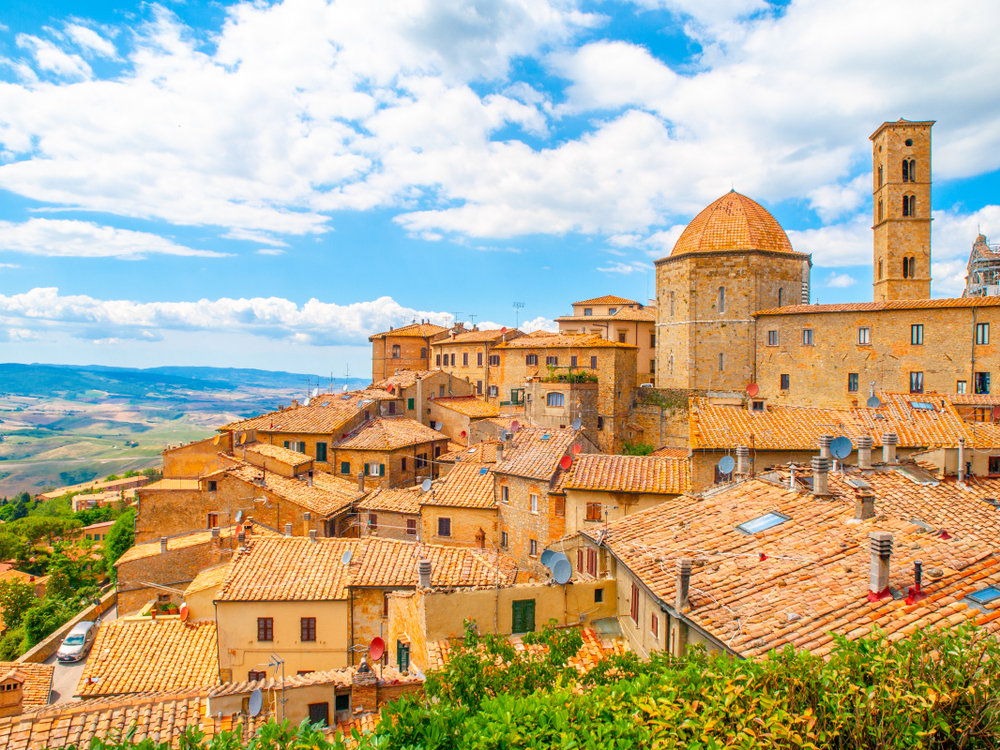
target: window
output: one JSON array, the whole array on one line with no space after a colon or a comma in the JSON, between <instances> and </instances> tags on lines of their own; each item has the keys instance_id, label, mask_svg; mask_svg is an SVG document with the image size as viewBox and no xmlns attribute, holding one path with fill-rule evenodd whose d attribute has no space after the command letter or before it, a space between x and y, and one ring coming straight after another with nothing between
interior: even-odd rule
<instances>
[{"instance_id":1,"label":"window","mask_svg":"<svg viewBox=\"0 0 1000 750\"><path fill-rule=\"evenodd\" d=\"M585 308L584 311L584 316L592 316L593 313L592 308Z\"/></svg>"},{"instance_id":2,"label":"window","mask_svg":"<svg viewBox=\"0 0 1000 750\"><path fill-rule=\"evenodd\" d=\"M452 367L454 367L456 363L456 353L455 355L454 353L450 355L450 363Z\"/></svg>"},{"instance_id":3,"label":"window","mask_svg":"<svg viewBox=\"0 0 1000 750\"><path fill-rule=\"evenodd\" d=\"M725 353L719 353L718 358L718 368L720 372L723 372L725 368Z\"/></svg>"},{"instance_id":4,"label":"window","mask_svg":"<svg viewBox=\"0 0 1000 750\"><path fill-rule=\"evenodd\" d=\"M597 356L592 356L590 359L590 368L593 369L597 369L597 364L598 360Z\"/></svg>"},{"instance_id":5,"label":"window","mask_svg":"<svg viewBox=\"0 0 1000 750\"><path fill-rule=\"evenodd\" d=\"M407 519L406 524L406 534L409 536L416 536L417 532L417 519Z\"/></svg>"},{"instance_id":6,"label":"window","mask_svg":"<svg viewBox=\"0 0 1000 750\"><path fill-rule=\"evenodd\" d=\"M558 356L547 356L545 361L547 366L558 366Z\"/></svg>"},{"instance_id":7,"label":"window","mask_svg":"<svg viewBox=\"0 0 1000 750\"><path fill-rule=\"evenodd\" d=\"M651 373L655 373L655 359L650 359L649 362L650 363L649 368L649 372Z\"/></svg>"},{"instance_id":8,"label":"window","mask_svg":"<svg viewBox=\"0 0 1000 750\"><path fill-rule=\"evenodd\" d=\"M858 327L858 345L871 345L871 331L870 327Z\"/></svg>"},{"instance_id":9,"label":"window","mask_svg":"<svg viewBox=\"0 0 1000 750\"><path fill-rule=\"evenodd\" d=\"M565 517L565 497L554 496L553 499L553 512L555 516L560 517Z\"/></svg>"},{"instance_id":10,"label":"window","mask_svg":"<svg viewBox=\"0 0 1000 750\"><path fill-rule=\"evenodd\" d=\"M978 345L984 345L989 344L990 340L989 332L990 330L989 323L976 323L976 338L975 343Z\"/></svg>"},{"instance_id":11,"label":"window","mask_svg":"<svg viewBox=\"0 0 1000 750\"><path fill-rule=\"evenodd\" d=\"M482 395L483 391L483 381L481 380L477 380L476 385L476 391L477 395Z\"/></svg>"},{"instance_id":12,"label":"window","mask_svg":"<svg viewBox=\"0 0 1000 750\"><path fill-rule=\"evenodd\" d=\"M768 330L767 333L767 346L778 346L778 330Z\"/></svg>"},{"instance_id":13,"label":"window","mask_svg":"<svg viewBox=\"0 0 1000 750\"><path fill-rule=\"evenodd\" d=\"M529 494L529 501L530 509L532 513L538 513L538 501L539 499L537 494Z\"/></svg>"},{"instance_id":14,"label":"window","mask_svg":"<svg viewBox=\"0 0 1000 750\"><path fill-rule=\"evenodd\" d=\"M877 210L878 222L883 221L884 217L884 207L883 200L880 198L878 201ZM880 279L881 277L881 266L880 268Z\"/></svg>"},{"instance_id":15,"label":"window","mask_svg":"<svg viewBox=\"0 0 1000 750\"><path fill-rule=\"evenodd\" d=\"M327 447L328 447L326 442L316 442L316 461L327 462Z\"/></svg>"},{"instance_id":16,"label":"window","mask_svg":"<svg viewBox=\"0 0 1000 750\"><path fill-rule=\"evenodd\" d=\"M213 492L217 491L217 480L209 480L207 483L207 489L209 492Z\"/></svg>"},{"instance_id":17,"label":"window","mask_svg":"<svg viewBox=\"0 0 1000 750\"><path fill-rule=\"evenodd\" d=\"M883 261L880 259L878 263L878 279L882 281L883 273ZM880 202L880 218L881 216L881 200Z\"/></svg>"},{"instance_id":18,"label":"window","mask_svg":"<svg viewBox=\"0 0 1000 750\"><path fill-rule=\"evenodd\" d=\"M967 391L967 381L963 380L958 380L956 383L956 394L965 394Z\"/></svg>"},{"instance_id":19,"label":"window","mask_svg":"<svg viewBox=\"0 0 1000 750\"><path fill-rule=\"evenodd\" d=\"M597 418L597 429L599 430L603 430L604 424L604 417L599 415Z\"/></svg>"},{"instance_id":20,"label":"window","mask_svg":"<svg viewBox=\"0 0 1000 750\"><path fill-rule=\"evenodd\" d=\"M911 327L911 345L923 345L924 341L924 326L921 324L913 324Z\"/></svg>"},{"instance_id":21,"label":"window","mask_svg":"<svg viewBox=\"0 0 1000 750\"><path fill-rule=\"evenodd\" d=\"M218 513L214 512L207 513L207 528L211 529L218 528L219 524L218 517Z\"/></svg>"},{"instance_id":22,"label":"window","mask_svg":"<svg viewBox=\"0 0 1000 750\"><path fill-rule=\"evenodd\" d=\"M378 529L378 517L376 513L369 513L368 517L368 521L369 529L371 533L376 533Z\"/></svg>"},{"instance_id":23,"label":"window","mask_svg":"<svg viewBox=\"0 0 1000 750\"><path fill-rule=\"evenodd\" d=\"M675 314L675 293L671 290L669 298L669 305L670 303L669 311L670 317L673 318Z\"/></svg>"},{"instance_id":24,"label":"window","mask_svg":"<svg viewBox=\"0 0 1000 750\"><path fill-rule=\"evenodd\" d=\"M554 407L562 407L564 404L564 394L560 393L547 393L546 400L547 406Z\"/></svg>"},{"instance_id":25,"label":"window","mask_svg":"<svg viewBox=\"0 0 1000 750\"><path fill-rule=\"evenodd\" d=\"M508 533L504 530L501 534L501 547L505 549L508 548L509 544Z\"/></svg>"},{"instance_id":26,"label":"window","mask_svg":"<svg viewBox=\"0 0 1000 750\"><path fill-rule=\"evenodd\" d=\"M538 354L527 354L526 357L526 365L530 366L538 364Z\"/></svg>"},{"instance_id":27,"label":"window","mask_svg":"<svg viewBox=\"0 0 1000 750\"><path fill-rule=\"evenodd\" d=\"M371 476L384 476L384 464L381 464L372 462L365 464L365 474Z\"/></svg>"},{"instance_id":28,"label":"window","mask_svg":"<svg viewBox=\"0 0 1000 750\"><path fill-rule=\"evenodd\" d=\"M758 533L774 527L789 520L791 518L780 513L770 512L749 521L743 523L736 526L736 529L742 533L749 535Z\"/></svg>"},{"instance_id":29,"label":"window","mask_svg":"<svg viewBox=\"0 0 1000 750\"><path fill-rule=\"evenodd\" d=\"M594 603L603 603L604 599L603 595L604 591L601 587L594 590Z\"/></svg>"},{"instance_id":30,"label":"window","mask_svg":"<svg viewBox=\"0 0 1000 750\"><path fill-rule=\"evenodd\" d=\"M407 409L412 410L415 408L415 403L414 398L408 398L407 401Z\"/></svg>"},{"instance_id":31,"label":"window","mask_svg":"<svg viewBox=\"0 0 1000 750\"><path fill-rule=\"evenodd\" d=\"M813 329L802 329L802 342L803 346L812 346L814 342L813 341Z\"/></svg>"},{"instance_id":32,"label":"window","mask_svg":"<svg viewBox=\"0 0 1000 750\"><path fill-rule=\"evenodd\" d=\"M437 535L440 537L451 537L451 519L444 517L438 517L438 531Z\"/></svg>"},{"instance_id":33,"label":"window","mask_svg":"<svg viewBox=\"0 0 1000 750\"><path fill-rule=\"evenodd\" d=\"M759 412L765 412L765 405L763 401L752 401L752 411Z\"/></svg>"},{"instance_id":34,"label":"window","mask_svg":"<svg viewBox=\"0 0 1000 750\"><path fill-rule=\"evenodd\" d=\"M904 142L907 147L911 147L913 144L913 140L911 139L906 139L905 142Z\"/></svg>"},{"instance_id":35,"label":"window","mask_svg":"<svg viewBox=\"0 0 1000 750\"><path fill-rule=\"evenodd\" d=\"M316 617L300 617L301 641L316 641Z\"/></svg>"},{"instance_id":36,"label":"window","mask_svg":"<svg viewBox=\"0 0 1000 750\"><path fill-rule=\"evenodd\" d=\"M790 374L780 374L780 390L790 390Z\"/></svg>"},{"instance_id":37,"label":"window","mask_svg":"<svg viewBox=\"0 0 1000 750\"><path fill-rule=\"evenodd\" d=\"M477 366L482 366L483 364L483 353L481 352L477 352Z\"/></svg>"},{"instance_id":38,"label":"window","mask_svg":"<svg viewBox=\"0 0 1000 750\"><path fill-rule=\"evenodd\" d=\"M350 693L345 693L343 694L335 695L335 711L339 713L341 712L350 711Z\"/></svg>"},{"instance_id":39,"label":"window","mask_svg":"<svg viewBox=\"0 0 1000 750\"><path fill-rule=\"evenodd\" d=\"M578 357L574 355L575 356L571 356L571 360L570 364L571 368L576 368L578 365Z\"/></svg>"},{"instance_id":40,"label":"window","mask_svg":"<svg viewBox=\"0 0 1000 750\"><path fill-rule=\"evenodd\" d=\"M341 474L347 475L351 475L351 467L349 462L341 462Z\"/></svg>"},{"instance_id":41,"label":"window","mask_svg":"<svg viewBox=\"0 0 1000 750\"><path fill-rule=\"evenodd\" d=\"M618 342L621 343L627 343L627 333L623 331L618 333Z\"/></svg>"},{"instance_id":42,"label":"window","mask_svg":"<svg viewBox=\"0 0 1000 750\"><path fill-rule=\"evenodd\" d=\"M974 375L975 394L990 394L990 372L976 372Z\"/></svg>"},{"instance_id":43,"label":"window","mask_svg":"<svg viewBox=\"0 0 1000 750\"><path fill-rule=\"evenodd\" d=\"M596 577L597 573L597 550L588 548L587 551L587 572L591 575Z\"/></svg>"},{"instance_id":44,"label":"window","mask_svg":"<svg viewBox=\"0 0 1000 750\"><path fill-rule=\"evenodd\" d=\"M967 598L978 604L983 605L994 601L1000 597L1000 588L994 586L990 586L967 595Z\"/></svg>"},{"instance_id":45,"label":"window","mask_svg":"<svg viewBox=\"0 0 1000 750\"><path fill-rule=\"evenodd\" d=\"M993 475L1000 474L1000 456L989 456L988 459L988 474Z\"/></svg>"},{"instance_id":46,"label":"window","mask_svg":"<svg viewBox=\"0 0 1000 750\"><path fill-rule=\"evenodd\" d=\"M444 384L439 386L439 391L438 396L441 398L445 397L445 388Z\"/></svg>"},{"instance_id":47,"label":"window","mask_svg":"<svg viewBox=\"0 0 1000 750\"><path fill-rule=\"evenodd\" d=\"M655 333L651 333L650 336L650 345L649 343L650 348L655 348Z\"/></svg>"},{"instance_id":48,"label":"window","mask_svg":"<svg viewBox=\"0 0 1000 750\"><path fill-rule=\"evenodd\" d=\"M395 401L390 401L388 405L388 414L391 415L395 415L396 411L395 406L396 406Z\"/></svg>"},{"instance_id":49,"label":"window","mask_svg":"<svg viewBox=\"0 0 1000 750\"><path fill-rule=\"evenodd\" d=\"M512 602L512 634L520 634L534 631L535 627L534 621L535 615L535 600L518 600Z\"/></svg>"},{"instance_id":50,"label":"window","mask_svg":"<svg viewBox=\"0 0 1000 750\"><path fill-rule=\"evenodd\" d=\"M420 358L422 359L426 359L427 357L427 349L426 347L422 347L420 351Z\"/></svg>"},{"instance_id":51,"label":"window","mask_svg":"<svg viewBox=\"0 0 1000 750\"><path fill-rule=\"evenodd\" d=\"M631 588L630 613L632 619L635 625L639 626L639 591L638 586L634 583L632 583Z\"/></svg>"},{"instance_id":52,"label":"window","mask_svg":"<svg viewBox=\"0 0 1000 750\"><path fill-rule=\"evenodd\" d=\"M909 182L916 182L915 169L915 160L910 160L904 159L902 162L902 180L904 183Z\"/></svg>"},{"instance_id":53,"label":"window","mask_svg":"<svg viewBox=\"0 0 1000 750\"><path fill-rule=\"evenodd\" d=\"M252 682L266 680L267 678L266 671L253 670L249 670L247 679Z\"/></svg>"},{"instance_id":54,"label":"window","mask_svg":"<svg viewBox=\"0 0 1000 750\"><path fill-rule=\"evenodd\" d=\"M401 354L400 347L399 345L392 345L392 358L400 358Z\"/></svg>"},{"instance_id":55,"label":"window","mask_svg":"<svg viewBox=\"0 0 1000 750\"><path fill-rule=\"evenodd\" d=\"M416 456L415 463L415 469L426 468L427 464L427 453L421 453Z\"/></svg>"},{"instance_id":56,"label":"window","mask_svg":"<svg viewBox=\"0 0 1000 750\"><path fill-rule=\"evenodd\" d=\"M877 169L878 181L878 187L881 187L883 183L883 166L880 164Z\"/></svg>"},{"instance_id":57,"label":"window","mask_svg":"<svg viewBox=\"0 0 1000 750\"><path fill-rule=\"evenodd\" d=\"M498 386L493 385L488 387L488 397L498 397Z\"/></svg>"},{"instance_id":58,"label":"window","mask_svg":"<svg viewBox=\"0 0 1000 750\"><path fill-rule=\"evenodd\" d=\"M436 366L440 367L442 363L441 358L442 360L441 354L437 354L435 358Z\"/></svg>"},{"instance_id":59,"label":"window","mask_svg":"<svg viewBox=\"0 0 1000 750\"><path fill-rule=\"evenodd\" d=\"M848 385L847 387L849 392L857 392L859 389L859 373L848 373Z\"/></svg>"},{"instance_id":60,"label":"window","mask_svg":"<svg viewBox=\"0 0 1000 750\"><path fill-rule=\"evenodd\" d=\"M903 278L915 278L915 257L911 256L903 258Z\"/></svg>"},{"instance_id":61,"label":"window","mask_svg":"<svg viewBox=\"0 0 1000 750\"><path fill-rule=\"evenodd\" d=\"M910 372L910 393L923 393L923 372Z\"/></svg>"},{"instance_id":62,"label":"window","mask_svg":"<svg viewBox=\"0 0 1000 750\"><path fill-rule=\"evenodd\" d=\"M658 617L654 612L651 616L651 632L654 638L658 638Z\"/></svg>"},{"instance_id":63,"label":"window","mask_svg":"<svg viewBox=\"0 0 1000 750\"><path fill-rule=\"evenodd\" d=\"M609 315L615 315L617 311L617 308L612 307L610 308L609 309Z\"/></svg>"},{"instance_id":64,"label":"window","mask_svg":"<svg viewBox=\"0 0 1000 750\"><path fill-rule=\"evenodd\" d=\"M718 290L717 300L718 310L721 314L725 312L725 288L720 286Z\"/></svg>"},{"instance_id":65,"label":"window","mask_svg":"<svg viewBox=\"0 0 1000 750\"><path fill-rule=\"evenodd\" d=\"M538 543L536 539L529 539L529 556L537 556L538 552Z\"/></svg>"},{"instance_id":66,"label":"window","mask_svg":"<svg viewBox=\"0 0 1000 750\"><path fill-rule=\"evenodd\" d=\"M500 355L489 355L488 362L490 366L500 366ZM529 355L530 357L535 355Z\"/></svg>"},{"instance_id":67,"label":"window","mask_svg":"<svg viewBox=\"0 0 1000 750\"><path fill-rule=\"evenodd\" d=\"M404 673L408 671L410 660L410 645L397 641L397 665L399 671Z\"/></svg>"},{"instance_id":68,"label":"window","mask_svg":"<svg viewBox=\"0 0 1000 750\"><path fill-rule=\"evenodd\" d=\"M257 627L258 631L257 636L257 641L273 641L273 618L269 617L257 617Z\"/></svg>"},{"instance_id":69,"label":"window","mask_svg":"<svg viewBox=\"0 0 1000 750\"><path fill-rule=\"evenodd\" d=\"M903 196L903 217L916 217L916 196Z\"/></svg>"},{"instance_id":70,"label":"window","mask_svg":"<svg viewBox=\"0 0 1000 750\"><path fill-rule=\"evenodd\" d=\"M783 306L783 289L779 287L778 292L778 301L777 305L779 308Z\"/></svg>"},{"instance_id":71,"label":"window","mask_svg":"<svg viewBox=\"0 0 1000 750\"><path fill-rule=\"evenodd\" d=\"M501 485L501 502L505 503L509 503L509 486L505 485Z\"/></svg>"},{"instance_id":72,"label":"window","mask_svg":"<svg viewBox=\"0 0 1000 750\"><path fill-rule=\"evenodd\" d=\"M467 367L469 363L469 357L468 352L464 352L462 356L462 361L463 367Z\"/></svg>"},{"instance_id":73,"label":"window","mask_svg":"<svg viewBox=\"0 0 1000 750\"><path fill-rule=\"evenodd\" d=\"M383 597L382 618L389 618L389 592L383 592Z\"/></svg>"},{"instance_id":74,"label":"window","mask_svg":"<svg viewBox=\"0 0 1000 750\"><path fill-rule=\"evenodd\" d=\"M316 703L308 704L309 716L309 724L318 725L324 727L329 725L329 702Z\"/></svg>"}]
</instances>

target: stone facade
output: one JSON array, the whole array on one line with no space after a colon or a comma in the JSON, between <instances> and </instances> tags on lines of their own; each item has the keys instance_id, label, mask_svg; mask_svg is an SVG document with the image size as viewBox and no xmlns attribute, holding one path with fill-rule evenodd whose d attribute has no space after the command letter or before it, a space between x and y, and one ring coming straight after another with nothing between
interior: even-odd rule
<instances>
[{"instance_id":1,"label":"stone facade","mask_svg":"<svg viewBox=\"0 0 1000 750\"><path fill-rule=\"evenodd\" d=\"M447 451L448 441L445 439L432 442L402 447L391 451L353 450L338 449L332 452L335 460L333 474L345 479L357 479L360 472L365 473L364 486L366 491L382 487L408 487L427 478L436 478L438 473L434 459ZM377 474L375 467L380 467Z\"/></svg>"},{"instance_id":2,"label":"stone facade","mask_svg":"<svg viewBox=\"0 0 1000 750\"><path fill-rule=\"evenodd\" d=\"M420 523L421 527L421 541L425 543L467 547L478 546L478 536L482 531L486 549L500 549L499 524L497 508L474 508L434 505L432 495L428 494L425 502L421 503ZM439 521L443 517L450 521L450 536L439 536Z\"/></svg>"},{"instance_id":3,"label":"stone facade","mask_svg":"<svg viewBox=\"0 0 1000 750\"><path fill-rule=\"evenodd\" d=\"M224 455L232 451L232 433L221 433L215 437L163 450L163 477L196 479L206 473L220 469L229 464Z\"/></svg>"},{"instance_id":4,"label":"stone facade","mask_svg":"<svg viewBox=\"0 0 1000 750\"><path fill-rule=\"evenodd\" d=\"M449 329L422 321L390 331L373 335L368 339L372 344L372 381L377 382L387 377L399 369L424 370L430 369L430 349L432 341L436 338L447 334Z\"/></svg>"},{"instance_id":5,"label":"stone facade","mask_svg":"<svg viewBox=\"0 0 1000 750\"><path fill-rule=\"evenodd\" d=\"M565 498L560 495L549 495L550 483L534 479L500 474L495 482L501 534L507 534L507 546L501 546L501 551L515 559L520 567L530 575L541 577L549 573L540 563L541 552L551 543L564 535L566 526L565 509ZM502 488L508 487L507 502L503 502ZM532 496L537 497L537 510L533 510Z\"/></svg>"},{"instance_id":6,"label":"stone facade","mask_svg":"<svg viewBox=\"0 0 1000 750\"><path fill-rule=\"evenodd\" d=\"M431 361L432 366L470 384L475 395L485 396L490 379L492 347L496 344L515 339L523 335L520 331L514 330L481 331L475 329L464 333L453 332L433 342Z\"/></svg>"},{"instance_id":7,"label":"stone facade","mask_svg":"<svg viewBox=\"0 0 1000 750\"><path fill-rule=\"evenodd\" d=\"M533 381L525 384L525 415L531 423L537 426L552 429L564 429L570 427L576 419L580 419L581 427L587 435L596 436L600 434L598 427L598 383L568 383Z\"/></svg>"}]
</instances>

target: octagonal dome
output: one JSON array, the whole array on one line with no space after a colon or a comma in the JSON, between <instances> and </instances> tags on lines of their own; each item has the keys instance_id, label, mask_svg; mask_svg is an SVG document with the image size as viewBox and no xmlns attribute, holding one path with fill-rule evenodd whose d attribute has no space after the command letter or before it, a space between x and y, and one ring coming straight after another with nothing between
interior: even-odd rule
<instances>
[{"instance_id":1,"label":"octagonal dome","mask_svg":"<svg viewBox=\"0 0 1000 750\"><path fill-rule=\"evenodd\" d=\"M687 226L675 244L670 257L689 253L731 251L763 251L794 252L786 233L772 215L760 205L744 195L731 191L706 207Z\"/></svg>"}]
</instances>

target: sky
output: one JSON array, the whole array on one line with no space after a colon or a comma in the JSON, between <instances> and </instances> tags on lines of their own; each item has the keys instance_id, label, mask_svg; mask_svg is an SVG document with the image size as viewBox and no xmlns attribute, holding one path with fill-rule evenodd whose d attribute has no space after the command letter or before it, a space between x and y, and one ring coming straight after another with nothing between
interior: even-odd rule
<instances>
[{"instance_id":1,"label":"sky","mask_svg":"<svg viewBox=\"0 0 1000 750\"><path fill-rule=\"evenodd\" d=\"M11 0L0 7L0 361L137 366L235 366L354 376L370 373L369 334L420 319L549 330L575 300L611 293L643 301L655 295L655 267L696 212L733 188L771 210L798 251L813 254L812 299L822 303L871 300L871 135L884 120L933 120L933 296L960 296L969 252L978 231L1000 234L1000 60L1000 7L983 2L924 0L641 0L614 2L583 0L285 0L281 2L148 2L93 0Z\"/></svg>"}]
</instances>

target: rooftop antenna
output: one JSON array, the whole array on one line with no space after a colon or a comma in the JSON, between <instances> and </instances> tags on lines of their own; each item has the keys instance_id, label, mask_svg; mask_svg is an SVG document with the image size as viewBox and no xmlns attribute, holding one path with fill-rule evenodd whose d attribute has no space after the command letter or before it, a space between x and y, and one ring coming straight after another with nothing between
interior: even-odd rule
<instances>
[{"instance_id":1,"label":"rooftop antenna","mask_svg":"<svg viewBox=\"0 0 1000 750\"><path fill-rule=\"evenodd\" d=\"M475 314L469 313L470 323L474 328L474 318L479 316Z\"/></svg>"},{"instance_id":2,"label":"rooftop antenna","mask_svg":"<svg viewBox=\"0 0 1000 750\"><path fill-rule=\"evenodd\" d=\"M453 317L453 326L458 324L459 323L459 319L458 319L462 312L463 311L457 311L452 313Z\"/></svg>"},{"instance_id":3,"label":"rooftop antenna","mask_svg":"<svg viewBox=\"0 0 1000 750\"><path fill-rule=\"evenodd\" d=\"M525 307L525 303L521 302L514 302L513 306L515 310L515 316L516 320L515 324L515 328L519 327L519 311Z\"/></svg>"}]
</instances>

